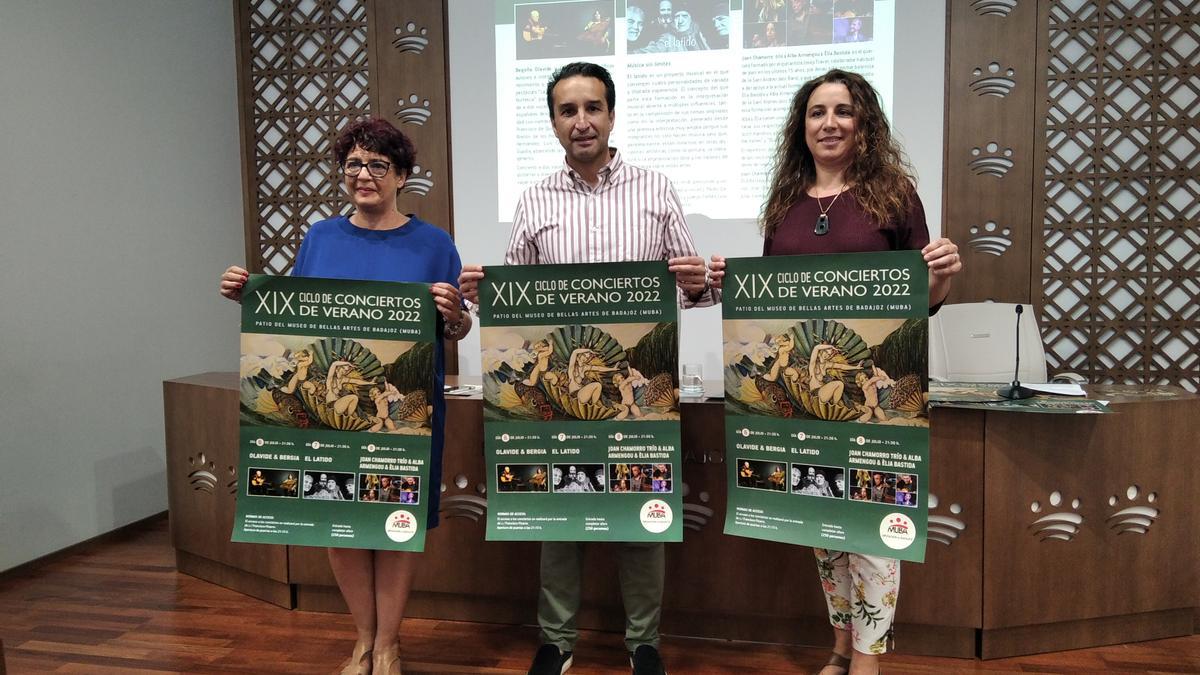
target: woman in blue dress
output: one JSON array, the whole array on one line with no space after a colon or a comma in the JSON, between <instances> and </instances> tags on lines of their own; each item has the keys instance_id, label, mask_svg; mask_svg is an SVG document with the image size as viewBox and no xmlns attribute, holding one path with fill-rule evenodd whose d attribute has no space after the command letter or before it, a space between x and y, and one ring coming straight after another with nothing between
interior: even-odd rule
<instances>
[{"instance_id":1,"label":"woman in blue dress","mask_svg":"<svg viewBox=\"0 0 1200 675\"><path fill-rule=\"evenodd\" d=\"M415 149L408 138L384 119L356 122L344 130L334 144L334 155L354 210L349 216L337 216L313 224L302 242L292 272L293 276L363 280L428 283L440 317L440 336L457 341L469 332L472 318L464 310L456 284L462 262L449 234L413 215L404 215L397 210L397 195L414 167ZM353 653L342 673L387 675L400 672L399 629L420 556L416 553L329 548L330 564L355 621L358 637ZM435 381L433 390L432 457L429 489L428 528L437 526L445 413L443 393L444 361L442 341L435 341ZM220 294L239 302L248 271L233 265L220 276Z\"/></svg>"}]
</instances>

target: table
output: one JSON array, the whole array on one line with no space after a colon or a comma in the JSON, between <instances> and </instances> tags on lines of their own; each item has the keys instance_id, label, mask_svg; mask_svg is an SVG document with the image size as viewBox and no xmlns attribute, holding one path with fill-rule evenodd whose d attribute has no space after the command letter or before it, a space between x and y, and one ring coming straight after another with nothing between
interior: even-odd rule
<instances>
[{"instance_id":1,"label":"table","mask_svg":"<svg viewBox=\"0 0 1200 675\"><path fill-rule=\"evenodd\" d=\"M1200 554L1197 445L1200 438L1200 397L1173 387L1090 387L1090 397L1110 399L1116 415L1058 415L936 408L932 411L930 477L933 533L924 565L904 563L896 629L898 651L930 655L990 658L1191 634L1200 626ZM831 637L812 555L808 548L723 535L725 484L723 405L718 401L685 398L682 403L686 532L684 542L667 546L667 576L662 629L666 634L811 645L828 645ZM281 606L303 610L345 611L322 549L231 543L237 458L237 374L207 373L163 382L171 537L179 570ZM448 398L442 525L431 532L407 613L415 617L521 624L534 624L538 583L538 543L484 541L486 483L482 453L482 404L475 398ZM581 628L622 631L623 621L615 562L606 546L591 545L587 556ZM708 391L719 394L721 383L710 383Z\"/></svg>"}]
</instances>

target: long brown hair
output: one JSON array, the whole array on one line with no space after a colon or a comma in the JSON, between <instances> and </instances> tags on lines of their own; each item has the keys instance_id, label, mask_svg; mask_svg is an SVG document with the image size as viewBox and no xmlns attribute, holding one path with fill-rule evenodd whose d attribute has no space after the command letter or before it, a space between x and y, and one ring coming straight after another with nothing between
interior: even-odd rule
<instances>
[{"instance_id":1,"label":"long brown hair","mask_svg":"<svg viewBox=\"0 0 1200 675\"><path fill-rule=\"evenodd\" d=\"M788 211L816 181L816 167L806 140L806 121L807 105L812 94L820 85L839 82L848 88L853 106L856 125L854 156L847 170L846 180L853 183L855 198L871 218L882 225L901 217L910 205L915 180L908 162L892 135L875 90L860 74L834 69L805 83L794 96L787 121L781 131L779 144L773 165L771 187L761 220L761 227L765 236L772 236Z\"/></svg>"}]
</instances>

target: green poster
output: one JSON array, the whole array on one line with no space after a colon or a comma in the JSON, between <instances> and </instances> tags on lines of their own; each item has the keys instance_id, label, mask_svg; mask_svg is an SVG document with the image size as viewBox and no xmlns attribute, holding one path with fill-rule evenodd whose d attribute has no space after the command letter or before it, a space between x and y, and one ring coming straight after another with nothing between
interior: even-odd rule
<instances>
[{"instance_id":1,"label":"green poster","mask_svg":"<svg viewBox=\"0 0 1200 675\"><path fill-rule=\"evenodd\" d=\"M923 562L926 536L929 440L927 407L928 281L926 267L918 251L730 259L723 292L724 372L729 493L725 529L728 534Z\"/></svg>"},{"instance_id":2,"label":"green poster","mask_svg":"<svg viewBox=\"0 0 1200 675\"><path fill-rule=\"evenodd\" d=\"M665 262L488 267L479 288L485 431L484 447L488 476L488 540L634 541L681 541L682 509L677 363L677 290Z\"/></svg>"},{"instance_id":3,"label":"green poster","mask_svg":"<svg viewBox=\"0 0 1200 675\"><path fill-rule=\"evenodd\" d=\"M242 542L417 551L423 550L429 493L441 487L429 484L436 311L427 285L252 275L243 290L241 350L239 486L233 540Z\"/></svg>"}]
</instances>

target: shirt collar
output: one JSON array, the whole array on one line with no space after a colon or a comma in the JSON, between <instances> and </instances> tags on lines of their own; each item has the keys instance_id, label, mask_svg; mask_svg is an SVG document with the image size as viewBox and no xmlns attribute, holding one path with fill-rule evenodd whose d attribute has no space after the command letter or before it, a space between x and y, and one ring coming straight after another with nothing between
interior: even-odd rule
<instances>
[{"instance_id":1,"label":"shirt collar","mask_svg":"<svg viewBox=\"0 0 1200 675\"><path fill-rule=\"evenodd\" d=\"M610 146L610 160L599 172L599 181L598 185L603 185L610 182L623 166L623 161L618 149ZM587 184L578 172L577 172L568 164L564 157L563 170L570 179L577 183Z\"/></svg>"}]
</instances>

